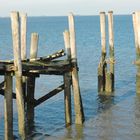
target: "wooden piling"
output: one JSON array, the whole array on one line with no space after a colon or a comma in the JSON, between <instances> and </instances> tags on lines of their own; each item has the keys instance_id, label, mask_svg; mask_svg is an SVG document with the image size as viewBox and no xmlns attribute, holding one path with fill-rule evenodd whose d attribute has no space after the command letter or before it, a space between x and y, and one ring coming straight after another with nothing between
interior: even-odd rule
<instances>
[{"instance_id":1,"label":"wooden piling","mask_svg":"<svg viewBox=\"0 0 140 140\"><path fill-rule=\"evenodd\" d=\"M21 24L20 28L21 38L20 37L21 41L21 60L23 60L27 59L26 43L27 33L27 14L23 13L21 13L20 16L21 21L20 19ZM23 94L25 100L26 97L26 78L24 75L22 78L23 90Z\"/></svg>"},{"instance_id":2,"label":"wooden piling","mask_svg":"<svg viewBox=\"0 0 140 140\"><path fill-rule=\"evenodd\" d=\"M109 40L109 61L110 67L109 71L106 76L106 92L110 93L114 91L114 80L115 82L114 77L114 60L115 62L114 53L114 40L113 25L113 11L109 11L108 14L108 26Z\"/></svg>"},{"instance_id":3,"label":"wooden piling","mask_svg":"<svg viewBox=\"0 0 140 140\"><path fill-rule=\"evenodd\" d=\"M31 76L27 78L27 115L28 127L32 127L34 120L34 101L35 85L35 78L32 74ZM32 33L31 36L31 40L30 55L30 61L34 61L35 59L36 57L37 59L38 44L39 35L36 33Z\"/></svg>"},{"instance_id":4,"label":"wooden piling","mask_svg":"<svg viewBox=\"0 0 140 140\"><path fill-rule=\"evenodd\" d=\"M70 36L69 31L65 30L64 34L63 32L64 40L65 48L67 56L67 59L70 60L71 60L71 55L70 42Z\"/></svg>"},{"instance_id":5,"label":"wooden piling","mask_svg":"<svg viewBox=\"0 0 140 140\"><path fill-rule=\"evenodd\" d=\"M139 51L138 40L138 35L137 28L138 24L137 26L135 11L132 15L133 26L134 32L134 38L135 42L136 54L136 60L139 55Z\"/></svg>"},{"instance_id":6,"label":"wooden piling","mask_svg":"<svg viewBox=\"0 0 140 140\"><path fill-rule=\"evenodd\" d=\"M4 110L5 114L4 112L5 116L4 118L5 120L5 140L13 140L13 106L12 91L12 77L10 73L6 73L5 76L5 86L4 101Z\"/></svg>"},{"instance_id":7,"label":"wooden piling","mask_svg":"<svg viewBox=\"0 0 140 140\"><path fill-rule=\"evenodd\" d=\"M69 23L70 40L71 54L71 61L74 67L73 66L72 75L72 83L74 95L74 99L75 113L75 123L78 124L82 124L84 120L84 113L83 109L82 100L80 92L79 81L78 71L77 60L76 44L75 37L75 33L74 22L74 18L72 13L70 13L68 17Z\"/></svg>"},{"instance_id":8,"label":"wooden piling","mask_svg":"<svg viewBox=\"0 0 140 140\"><path fill-rule=\"evenodd\" d=\"M64 74L64 94L65 110L65 120L66 126L67 126L71 125L72 121L72 117L71 104L71 72L68 72ZM65 50L66 50L67 58L70 62L71 57L70 44L70 36L68 31L65 31L63 34L64 38Z\"/></svg>"},{"instance_id":9,"label":"wooden piling","mask_svg":"<svg viewBox=\"0 0 140 140\"><path fill-rule=\"evenodd\" d=\"M21 21L20 19L21 23L20 29L21 33L21 59L23 60L27 58L26 47L26 43L27 33L26 35L27 31L27 14L21 13L20 15Z\"/></svg>"},{"instance_id":10,"label":"wooden piling","mask_svg":"<svg viewBox=\"0 0 140 140\"><path fill-rule=\"evenodd\" d=\"M106 95L111 95L112 89L113 82L112 84L113 75L109 72L111 71L106 71L105 78L106 82L105 86L105 90L106 94L105 92Z\"/></svg>"},{"instance_id":11,"label":"wooden piling","mask_svg":"<svg viewBox=\"0 0 140 140\"><path fill-rule=\"evenodd\" d=\"M137 29L135 34L137 34L136 40L137 40L138 47L140 48L140 12L135 12L135 16L136 24L135 22L136 28Z\"/></svg>"},{"instance_id":12,"label":"wooden piling","mask_svg":"<svg viewBox=\"0 0 140 140\"><path fill-rule=\"evenodd\" d=\"M114 57L114 38L113 23L113 11L109 11L108 14L108 25L109 39L109 48L110 62L110 71L114 76L114 60L115 62Z\"/></svg>"},{"instance_id":13,"label":"wooden piling","mask_svg":"<svg viewBox=\"0 0 140 140\"><path fill-rule=\"evenodd\" d=\"M140 12L136 12L132 14L133 20L133 24L134 32L135 40L136 54L136 61L139 61L140 59ZM136 80L136 91L139 95L140 93L140 65L137 65L137 69Z\"/></svg>"},{"instance_id":14,"label":"wooden piling","mask_svg":"<svg viewBox=\"0 0 140 140\"><path fill-rule=\"evenodd\" d=\"M19 26L20 28L19 19L19 13L17 12L11 12L11 20L12 34L13 42L14 58L14 64L17 70L15 71L16 83L15 82L16 86L16 99L17 103L18 117L18 121L19 133L21 137L22 140L25 140L26 139L25 126L25 119L24 100L23 96L22 81L22 69L21 58L21 54L20 37L20 30Z\"/></svg>"},{"instance_id":15,"label":"wooden piling","mask_svg":"<svg viewBox=\"0 0 140 140\"><path fill-rule=\"evenodd\" d=\"M100 23L101 39L101 57L98 67L98 90L99 94L103 92L105 89L105 75L106 61L105 63L106 55L106 19L105 21L106 17L105 12L100 12Z\"/></svg>"},{"instance_id":16,"label":"wooden piling","mask_svg":"<svg viewBox=\"0 0 140 140\"><path fill-rule=\"evenodd\" d=\"M38 43L39 37L38 33L32 33L31 36L31 43L30 54L30 58L31 60L37 58L38 47Z\"/></svg>"},{"instance_id":17,"label":"wooden piling","mask_svg":"<svg viewBox=\"0 0 140 140\"><path fill-rule=\"evenodd\" d=\"M106 54L106 17L105 12L100 12L100 23L101 37L101 42L102 56L102 62L106 61L105 60Z\"/></svg>"}]
</instances>

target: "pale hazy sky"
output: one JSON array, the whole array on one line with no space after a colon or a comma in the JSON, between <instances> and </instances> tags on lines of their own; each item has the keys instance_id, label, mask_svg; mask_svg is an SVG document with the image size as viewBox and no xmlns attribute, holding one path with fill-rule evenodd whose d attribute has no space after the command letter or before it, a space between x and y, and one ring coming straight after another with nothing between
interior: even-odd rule
<instances>
[{"instance_id":1,"label":"pale hazy sky","mask_svg":"<svg viewBox=\"0 0 140 140\"><path fill-rule=\"evenodd\" d=\"M43 15L50 16L55 15L57 16L62 15L66 15L70 12L73 12L74 14L85 15L97 15L100 11L104 11L113 10L114 12L114 14L130 14L134 11L140 10L140 0L0 0L0 16L9 16L10 11L14 11L17 10L22 12L26 12L31 16L36 16Z\"/></svg>"}]
</instances>

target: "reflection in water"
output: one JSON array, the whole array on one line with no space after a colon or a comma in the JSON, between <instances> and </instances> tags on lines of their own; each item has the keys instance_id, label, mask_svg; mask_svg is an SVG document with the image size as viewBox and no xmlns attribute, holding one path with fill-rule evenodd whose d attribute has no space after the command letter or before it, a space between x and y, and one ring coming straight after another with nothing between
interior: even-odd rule
<instances>
[{"instance_id":1,"label":"reflection in water","mask_svg":"<svg viewBox=\"0 0 140 140\"><path fill-rule=\"evenodd\" d=\"M135 94L133 90L128 91L126 88L121 96L117 96L121 91L122 90L117 90L115 94L116 96L109 97L105 96L99 96L93 101L95 106L94 111L98 113L95 114L94 112L93 116L88 119L86 118L87 121L84 123L83 127L77 127L74 125L66 129L64 129L60 131L55 134L57 138L57 139L64 140L68 139L73 140L90 140L94 139L101 140L139 140L140 138L140 110L140 96L135 98ZM89 109L88 113L91 113L92 110L90 110ZM91 104L89 101L89 106ZM90 106L88 107L91 109ZM131 100L134 99L136 100Z\"/></svg>"},{"instance_id":2,"label":"reflection in water","mask_svg":"<svg viewBox=\"0 0 140 140\"><path fill-rule=\"evenodd\" d=\"M140 128L139 130L140 126L140 94L137 94L135 98L135 105L134 109L135 113L134 120L134 130L135 128L134 132L135 130L135 135L139 135L139 132Z\"/></svg>"},{"instance_id":3,"label":"reflection in water","mask_svg":"<svg viewBox=\"0 0 140 140\"><path fill-rule=\"evenodd\" d=\"M110 108L114 103L114 96L113 96L99 95L97 100L98 102L98 112L104 111Z\"/></svg>"},{"instance_id":4,"label":"reflection in water","mask_svg":"<svg viewBox=\"0 0 140 140\"><path fill-rule=\"evenodd\" d=\"M77 125L75 125L76 134L75 137L77 139L84 139L83 130L83 126Z\"/></svg>"},{"instance_id":5,"label":"reflection in water","mask_svg":"<svg viewBox=\"0 0 140 140\"><path fill-rule=\"evenodd\" d=\"M113 138L114 134L113 127L113 121L114 115L112 109L111 111L111 107L113 107L114 101L114 96L110 96L100 95L98 97L98 111L99 115L98 113L99 118L97 117L99 122L98 122L101 127L98 126L96 132L97 130L95 137L96 137L100 140L108 140L109 138ZM99 117L102 116L102 118Z\"/></svg>"},{"instance_id":6,"label":"reflection in water","mask_svg":"<svg viewBox=\"0 0 140 140\"><path fill-rule=\"evenodd\" d=\"M80 125L75 125L75 126L73 129L72 126L71 126L67 128L66 127L67 131L65 137L66 138L71 139L75 138L73 139L79 140L84 139L83 128L84 127Z\"/></svg>"},{"instance_id":7,"label":"reflection in water","mask_svg":"<svg viewBox=\"0 0 140 140\"><path fill-rule=\"evenodd\" d=\"M66 128L66 133L65 137L70 138L72 138L72 130L71 126L70 126Z\"/></svg>"},{"instance_id":8,"label":"reflection in water","mask_svg":"<svg viewBox=\"0 0 140 140\"><path fill-rule=\"evenodd\" d=\"M28 137L32 136L35 131L35 128L34 121L27 121L27 127L25 128L27 128L26 132L28 136Z\"/></svg>"}]
</instances>

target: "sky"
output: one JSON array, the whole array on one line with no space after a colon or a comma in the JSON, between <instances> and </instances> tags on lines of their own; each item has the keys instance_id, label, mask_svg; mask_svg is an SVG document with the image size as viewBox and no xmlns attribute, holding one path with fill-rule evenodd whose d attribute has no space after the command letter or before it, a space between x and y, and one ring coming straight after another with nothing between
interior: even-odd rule
<instances>
[{"instance_id":1,"label":"sky","mask_svg":"<svg viewBox=\"0 0 140 140\"><path fill-rule=\"evenodd\" d=\"M0 0L0 16L3 17L8 16L10 15L10 11L16 11L25 12L30 16L63 16L68 15L69 12L72 12L77 15L98 15L100 11L104 11L106 12L110 10L114 10L114 14L132 14L132 12L140 10L140 0Z\"/></svg>"}]
</instances>

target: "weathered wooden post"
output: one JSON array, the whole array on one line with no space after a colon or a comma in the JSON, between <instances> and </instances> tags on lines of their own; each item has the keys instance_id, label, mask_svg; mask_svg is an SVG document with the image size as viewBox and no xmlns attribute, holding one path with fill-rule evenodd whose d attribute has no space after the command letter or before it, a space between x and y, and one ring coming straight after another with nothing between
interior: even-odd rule
<instances>
[{"instance_id":1,"label":"weathered wooden post","mask_svg":"<svg viewBox=\"0 0 140 140\"><path fill-rule=\"evenodd\" d=\"M101 46L102 50L101 57L98 67L98 90L99 94L111 95L114 90L114 60L115 62L114 53L114 44L113 21L113 13L114 12L110 11L108 13L108 25L109 41L109 60L107 61L106 56L107 55L106 50L106 17L105 12L100 12L100 22L101 38ZM108 65L110 65L109 69L107 66L107 62L108 62Z\"/></svg>"},{"instance_id":2,"label":"weathered wooden post","mask_svg":"<svg viewBox=\"0 0 140 140\"><path fill-rule=\"evenodd\" d=\"M100 12L100 23L101 39L101 57L98 67L98 90L99 94L105 90L105 75L106 61L105 62L106 56L106 19L105 21L106 17L105 12Z\"/></svg>"},{"instance_id":3,"label":"weathered wooden post","mask_svg":"<svg viewBox=\"0 0 140 140\"><path fill-rule=\"evenodd\" d=\"M136 54L136 63L137 67L136 82L136 91L139 95L140 93L140 63L139 65L140 59L140 12L136 12L132 14L133 22L134 33L135 39Z\"/></svg>"},{"instance_id":4,"label":"weathered wooden post","mask_svg":"<svg viewBox=\"0 0 140 140\"><path fill-rule=\"evenodd\" d=\"M114 77L114 60L115 62L114 53L114 40L113 25L113 11L109 11L108 14L108 25L109 41L109 60L110 68L108 72L106 74L106 82L105 91L106 91L109 96L110 94L110 93L114 91L114 80L115 82Z\"/></svg>"},{"instance_id":5,"label":"weathered wooden post","mask_svg":"<svg viewBox=\"0 0 140 140\"><path fill-rule=\"evenodd\" d=\"M71 104L71 72L66 72L68 73L64 73L64 94L65 110L65 120L66 126L67 126L71 125L72 121L72 117ZM64 39L65 48L67 55L67 60L70 61L71 61L71 57L70 42L70 36L68 31L66 31L63 33Z\"/></svg>"},{"instance_id":6,"label":"weathered wooden post","mask_svg":"<svg viewBox=\"0 0 140 140\"><path fill-rule=\"evenodd\" d=\"M80 92L79 81L78 73L77 58L76 46L75 35L74 20L73 14L71 12L68 17L69 23L70 40L71 54L71 61L73 65L72 76L72 83L74 95L74 99L75 113L75 123L78 124L82 124L84 120L84 113L83 109L82 100Z\"/></svg>"},{"instance_id":7,"label":"weathered wooden post","mask_svg":"<svg viewBox=\"0 0 140 140\"><path fill-rule=\"evenodd\" d=\"M31 76L27 78L27 119L29 128L31 125L32 127L32 125L34 121L34 101L35 85L35 77L36 76L32 75ZM32 33L31 35L31 39L30 54L30 61L34 61L35 59L36 57L37 59L38 44L39 35L36 33Z\"/></svg>"},{"instance_id":8,"label":"weathered wooden post","mask_svg":"<svg viewBox=\"0 0 140 140\"><path fill-rule=\"evenodd\" d=\"M13 106L12 91L12 78L11 73L5 73L5 86L4 101L4 110L5 114L4 112L5 116L5 140L12 140L13 138Z\"/></svg>"},{"instance_id":9,"label":"weathered wooden post","mask_svg":"<svg viewBox=\"0 0 140 140\"><path fill-rule=\"evenodd\" d=\"M21 33L20 31L21 35L21 39L20 37L21 41L21 60L25 60L27 57L26 47L26 43L27 33L26 35L27 31L27 14L21 13L20 15L21 21L20 19L21 23L20 29ZM23 88L23 90L24 100L26 96L26 78L24 75L22 78Z\"/></svg>"},{"instance_id":10,"label":"weathered wooden post","mask_svg":"<svg viewBox=\"0 0 140 140\"><path fill-rule=\"evenodd\" d=\"M27 31L27 14L21 13L20 15L21 21L20 19L21 23L20 29L21 33L21 59L24 60L27 58L26 47L26 43L27 33L26 35Z\"/></svg>"},{"instance_id":11,"label":"weathered wooden post","mask_svg":"<svg viewBox=\"0 0 140 140\"><path fill-rule=\"evenodd\" d=\"M139 51L138 40L138 32L137 27L138 25L136 24L138 24L136 20L136 16L135 11L132 15L133 26L134 32L135 45L136 51L136 60L139 55Z\"/></svg>"},{"instance_id":12,"label":"weathered wooden post","mask_svg":"<svg viewBox=\"0 0 140 140\"><path fill-rule=\"evenodd\" d=\"M21 137L22 140L25 140L26 139L25 126L25 118L24 101L23 95L22 82L22 69L21 58L21 54L20 37L20 30L19 17L19 13L17 12L11 12L11 20L12 34L13 42L14 58L14 64L16 69L15 73L16 81L16 99L17 103L18 117L18 121L19 133Z\"/></svg>"}]
</instances>

